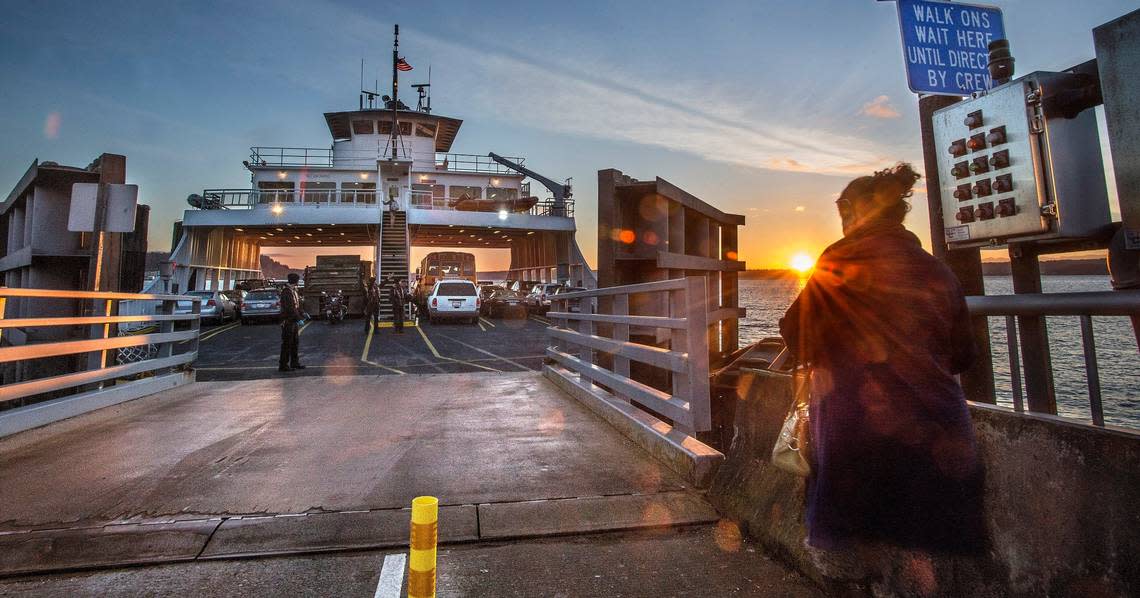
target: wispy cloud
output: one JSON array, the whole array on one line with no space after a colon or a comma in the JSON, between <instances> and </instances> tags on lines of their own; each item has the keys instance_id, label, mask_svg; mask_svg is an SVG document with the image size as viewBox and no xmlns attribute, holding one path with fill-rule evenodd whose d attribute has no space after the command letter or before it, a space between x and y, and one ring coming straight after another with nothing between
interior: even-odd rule
<instances>
[{"instance_id":1,"label":"wispy cloud","mask_svg":"<svg viewBox=\"0 0 1140 598\"><path fill-rule=\"evenodd\" d=\"M890 105L890 98L885 95L880 95L869 102L865 103L859 113L863 115L881 119L893 119L901 116L897 109Z\"/></svg>"},{"instance_id":2,"label":"wispy cloud","mask_svg":"<svg viewBox=\"0 0 1140 598\"><path fill-rule=\"evenodd\" d=\"M420 29L404 27L407 44L431 56L437 68L437 99L461 99L464 113L556 133L631 143L694 155L702 159L760 169L839 175L865 172L889 162L890 150L871 140L818 126L810 113L789 114L779 98L766 98L760 90L744 87L728 88L682 74L665 81L647 81L613 63L600 73L595 61L584 55L568 55L533 47L515 48L499 40L448 40ZM329 3L326 10L305 9L305 18L333 19L341 34L336 42L375 43L375 32L388 29L384 23L341 5ZM716 86L718 93L704 93ZM281 6L287 14L295 9Z\"/></svg>"}]
</instances>

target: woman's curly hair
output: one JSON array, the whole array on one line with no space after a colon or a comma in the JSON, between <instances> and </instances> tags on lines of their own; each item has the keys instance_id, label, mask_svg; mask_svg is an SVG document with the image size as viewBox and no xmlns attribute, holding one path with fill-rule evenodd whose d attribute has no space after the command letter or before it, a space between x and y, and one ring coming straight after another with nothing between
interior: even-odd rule
<instances>
[{"instance_id":1,"label":"woman's curly hair","mask_svg":"<svg viewBox=\"0 0 1140 598\"><path fill-rule=\"evenodd\" d=\"M913 195L913 187L920 177L909 163L901 162L893 167L878 171L871 176L860 177L851 182L843 192L843 196L851 201L872 206L873 219L902 223L910 209L910 205L907 199Z\"/></svg>"}]
</instances>

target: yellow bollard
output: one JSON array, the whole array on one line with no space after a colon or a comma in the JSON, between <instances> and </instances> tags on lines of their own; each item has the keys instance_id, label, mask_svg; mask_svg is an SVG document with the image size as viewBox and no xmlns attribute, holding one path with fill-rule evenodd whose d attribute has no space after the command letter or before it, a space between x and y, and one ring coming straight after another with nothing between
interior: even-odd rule
<instances>
[{"instance_id":1,"label":"yellow bollard","mask_svg":"<svg viewBox=\"0 0 1140 598\"><path fill-rule=\"evenodd\" d=\"M434 598L436 594L436 569L438 526L438 498L429 496L420 496L412 500L408 588L408 598Z\"/></svg>"}]
</instances>

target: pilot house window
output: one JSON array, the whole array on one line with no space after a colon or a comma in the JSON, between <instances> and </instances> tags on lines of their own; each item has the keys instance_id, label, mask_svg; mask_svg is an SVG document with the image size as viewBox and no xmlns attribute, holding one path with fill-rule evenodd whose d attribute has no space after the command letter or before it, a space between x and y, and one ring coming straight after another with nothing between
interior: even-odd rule
<instances>
[{"instance_id":1,"label":"pilot house window","mask_svg":"<svg viewBox=\"0 0 1140 598\"><path fill-rule=\"evenodd\" d=\"M352 130L354 135L366 135L374 133L374 121L370 120L352 120Z\"/></svg>"},{"instance_id":2,"label":"pilot house window","mask_svg":"<svg viewBox=\"0 0 1140 598\"><path fill-rule=\"evenodd\" d=\"M382 121L378 121L378 131L380 135L391 135L392 131L392 125L391 121L380 120ZM412 132L412 123L409 121L400 121L400 135L407 136L411 136Z\"/></svg>"},{"instance_id":3,"label":"pilot house window","mask_svg":"<svg viewBox=\"0 0 1140 598\"><path fill-rule=\"evenodd\" d=\"M436 127L434 123L429 123L425 124L421 123L417 123L415 129L416 136L430 138L435 138Z\"/></svg>"}]
</instances>

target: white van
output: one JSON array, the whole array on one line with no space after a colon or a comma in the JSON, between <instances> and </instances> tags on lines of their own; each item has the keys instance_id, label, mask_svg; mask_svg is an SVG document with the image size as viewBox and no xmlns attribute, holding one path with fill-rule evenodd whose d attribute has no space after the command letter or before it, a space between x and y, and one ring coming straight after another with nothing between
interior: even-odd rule
<instances>
[{"instance_id":1,"label":"white van","mask_svg":"<svg viewBox=\"0 0 1140 598\"><path fill-rule=\"evenodd\" d=\"M436 282L427 300L429 320L433 324L437 321L443 319L464 319L473 324L477 323L481 303L477 287L473 282L463 279L444 279Z\"/></svg>"}]
</instances>

